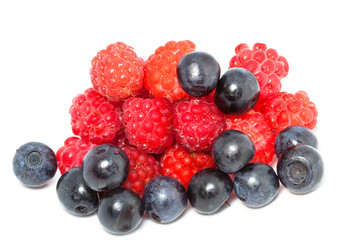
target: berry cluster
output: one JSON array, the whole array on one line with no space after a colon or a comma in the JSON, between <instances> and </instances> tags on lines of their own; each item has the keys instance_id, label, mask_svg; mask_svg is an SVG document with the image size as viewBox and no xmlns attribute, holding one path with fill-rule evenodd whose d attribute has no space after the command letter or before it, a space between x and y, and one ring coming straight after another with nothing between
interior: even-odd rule
<instances>
[{"instance_id":1,"label":"berry cluster","mask_svg":"<svg viewBox=\"0 0 354 240\"><path fill-rule=\"evenodd\" d=\"M311 130L316 126L318 113L315 105L303 90L293 94L281 91L281 79L288 75L289 67L287 60L265 44L257 43L251 48L246 44L239 44L235 50L236 55L230 60L230 69L221 75L219 63L208 53L196 51L194 42L187 41L171 41L160 47L145 61L136 54L133 48L121 42L111 44L92 59L91 77L92 87L74 97L70 110L72 131L75 136L69 137L55 154L49 147L41 143L31 142L20 147L13 160L14 171L19 180L31 187L41 186L54 176L57 166L62 174L57 184L58 199L70 213L81 216L89 215L96 211L99 221L107 231L116 234L124 234L135 230L142 220L144 212L153 220L160 223L171 223L182 214L188 202L199 213L212 214L222 206L233 191L244 204L253 208L261 207L272 201L278 193L280 182L292 192L303 194L313 191L319 184L323 175L323 162L317 150L317 140ZM274 159L278 161L276 171L269 165Z\"/></svg>"}]
</instances>

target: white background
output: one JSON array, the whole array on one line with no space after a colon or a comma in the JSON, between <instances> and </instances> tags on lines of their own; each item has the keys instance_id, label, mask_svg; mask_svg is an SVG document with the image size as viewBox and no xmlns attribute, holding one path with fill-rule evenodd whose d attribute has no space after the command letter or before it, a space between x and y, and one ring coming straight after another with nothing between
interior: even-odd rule
<instances>
[{"instance_id":1,"label":"white background","mask_svg":"<svg viewBox=\"0 0 354 240\"><path fill-rule=\"evenodd\" d=\"M125 239L227 239L333 239L353 239L353 161L353 68L354 60L353 15L351 1L229 1L135 1L0 1L0 94L1 114L0 121L1 175L1 223L0 238L25 239L112 239L121 237ZM277 198L268 206L258 209L252 209L245 206L232 194L229 202L230 206L225 205L217 214L206 216L198 214L189 206L180 219L168 225L158 224L146 218L135 232L122 236L111 235L102 228L95 215L83 218L72 216L63 209L57 198L55 188L59 173L46 186L39 189L26 188L17 180L12 171L12 159L17 147L29 141L39 141L47 144L55 151L61 146L66 138L72 136L70 123L69 108L73 97L91 86L89 73L90 61L97 52L113 42L122 41L134 47L138 55L145 59L159 46L170 40L182 40L189 39L197 43L197 49L211 53L219 62L223 73L228 67L228 63L237 44L245 42L251 45L257 42L264 42L287 58L290 65L289 75L282 81L284 91L293 92L304 89L316 104L319 112L318 125L315 131L319 142L319 150L325 162L325 175L321 185L316 191L306 195L295 195L282 188Z\"/></svg>"}]
</instances>

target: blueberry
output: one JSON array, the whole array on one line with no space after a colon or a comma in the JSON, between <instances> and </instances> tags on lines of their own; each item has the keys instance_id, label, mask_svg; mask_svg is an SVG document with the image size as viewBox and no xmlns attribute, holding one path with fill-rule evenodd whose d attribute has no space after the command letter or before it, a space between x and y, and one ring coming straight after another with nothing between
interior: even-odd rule
<instances>
[{"instance_id":1,"label":"blueberry","mask_svg":"<svg viewBox=\"0 0 354 240\"><path fill-rule=\"evenodd\" d=\"M316 137L312 131L305 127L299 126L290 126L281 131L277 136L274 145L275 152L277 157L279 158L282 153L288 148L300 144L309 145L315 148L317 148L318 144L317 138Z\"/></svg>"},{"instance_id":2,"label":"blueberry","mask_svg":"<svg viewBox=\"0 0 354 240\"><path fill-rule=\"evenodd\" d=\"M143 199L145 211L150 218L160 223L168 223L173 221L179 217L184 211L188 202L186 190L182 184L177 180L173 178L165 176L159 176L149 181L146 185L143 194Z\"/></svg>"},{"instance_id":3,"label":"blueberry","mask_svg":"<svg viewBox=\"0 0 354 240\"><path fill-rule=\"evenodd\" d=\"M234 189L238 198L246 205L250 207L255 208L261 207L271 202L276 196L278 192L279 186L279 181L277 176L273 168L266 164L254 163L250 163L243 168L235 174L233 182L234 182Z\"/></svg>"},{"instance_id":4,"label":"blueberry","mask_svg":"<svg viewBox=\"0 0 354 240\"><path fill-rule=\"evenodd\" d=\"M214 98L215 103L221 111L226 114L233 115L239 115L247 112L254 106L257 101L259 97L260 92L260 88L257 80L255 76L249 71L243 68L231 68L224 73L218 82L215 93Z\"/></svg>"},{"instance_id":5,"label":"blueberry","mask_svg":"<svg viewBox=\"0 0 354 240\"><path fill-rule=\"evenodd\" d=\"M92 213L97 210L99 200L97 192L92 190L86 185L83 178L82 169L78 167L71 169L63 174L58 181L56 189L59 200L66 210L72 214L80 216L84 216L88 215Z\"/></svg>"},{"instance_id":6,"label":"blueberry","mask_svg":"<svg viewBox=\"0 0 354 240\"><path fill-rule=\"evenodd\" d=\"M179 82L183 90L189 94L196 97L200 97L204 96L208 94L214 90L218 81L220 77L220 68L219 64L214 57L209 54L205 52L196 51L187 54L178 62L177 69L177 74Z\"/></svg>"},{"instance_id":7,"label":"blueberry","mask_svg":"<svg viewBox=\"0 0 354 240\"><path fill-rule=\"evenodd\" d=\"M187 193L189 201L191 205L194 209L200 213L205 214L211 214L217 211L225 202L229 197L232 192L233 188L233 184L228 174L224 173L217 169L210 168L206 168L197 172L192 178L189 183Z\"/></svg>"},{"instance_id":8,"label":"blueberry","mask_svg":"<svg viewBox=\"0 0 354 240\"><path fill-rule=\"evenodd\" d=\"M222 171L226 173L235 173L251 161L255 154L255 149L254 145L249 136L242 132L235 130L226 130L217 137L214 142L212 148L212 156L214 160L217 167Z\"/></svg>"},{"instance_id":9,"label":"blueberry","mask_svg":"<svg viewBox=\"0 0 354 240\"><path fill-rule=\"evenodd\" d=\"M134 192L128 189L122 188L119 188L112 190L102 196L100 203L99 203L97 215L100 222L105 229L109 232L115 234L125 234L131 232L137 228L141 222L143 218L144 212L144 206L142 201L140 197Z\"/></svg>"},{"instance_id":10,"label":"blueberry","mask_svg":"<svg viewBox=\"0 0 354 240\"><path fill-rule=\"evenodd\" d=\"M39 187L45 184L54 177L57 169L57 161L56 156L52 149L46 145L42 143L36 142L29 142L24 144L17 150L15 155L13 159L13 169L14 173L19 180L25 185L29 187Z\"/></svg>"},{"instance_id":11,"label":"blueberry","mask_svg":"<svg viewBox=\"0 0 354 240\"><path fill-rule=\"evenodd\" d=\"M85 156L83 160L82 166L83 172L83 177L88 186L92 189L99 192L110 190L118 187L122 185L125 181L128 175L129 171L129 160L125 153L120 149L113 145L109 144L104 144L95 147L90 150Z\"/></svg>"},{"instance_id":12,"label":"blueberry","mask_svg":"<svg viewBox=\"0 0 354 240\"><path fill-rule=\"evenodd\" d=\"M314 190L319 184L323 176L324 168L323 161L320 155L316 149L308 145L296 145L296 146L289 148L283 152L278 161L277 166L277 172L279 179L284 186L293 193L302 194L308 193Z\"/></svg>"}]
</instances>

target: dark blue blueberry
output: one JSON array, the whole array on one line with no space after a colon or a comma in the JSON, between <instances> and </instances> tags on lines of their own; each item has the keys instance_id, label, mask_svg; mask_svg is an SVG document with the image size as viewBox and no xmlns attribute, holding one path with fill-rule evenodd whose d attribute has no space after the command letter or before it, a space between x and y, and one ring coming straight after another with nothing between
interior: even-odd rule
<instances>
[{"instance_id":1,"label":"dark blue blueberry","mask_svg":"<svg viewBox=\"0 0 354 240\"><path fill-rule=\"evenodd\" d=\"M215 103L222 112L226 114L233 115L239 115L247 112L254 106L257 101L259 97L260 92L260 88L257 80L255 76L249 71L243 68L231 68L224 73L218 82L215 93L214 98Z\"/></svg>"},{"instance_id":2,"label":"dark blue blueberry","mask_svg":"<svg viewBox=\"0 0 354 240\"><path fill-rule=\"evenodd\" d=\"M246 205L250 207L255 208L261 207L271 202L276 196L278 192L279 186L279 181L277 176L273 168L266 164L252 163L247 165L235 174L233 182L234 182L234 189L239 199Z\"/></svg>"},{"instance_id":3,"label":"dark blue blueberry","mask_svg":"<svg viewBox=\"0 0 354 240\"><path fill-rule=\"evenodd\" d=\"M299 126L290 126L281 131L277 136L274 145L275 152L277 157L279 158L282 153L288 148L300 144L309 145L315 148L317 148L318 144L317 138L316 137L312 131L305 127Z\"/></svg>"},{"instance_id":4,"label":"dark blue blueberry","mask_svg":"<svg viewBox=\"0 0 354 240\"><path fill-rule=\"evenodd\" d=\"M190 203L193 208L200 213L205 214L211 214L217 211L225 202L229 197L232 192L233 188L233 184L228 174L224 173L217 169L209 168L198 171L194 176L193 176L188 185L187 195Z\"/></svg>"},{"instance_id":5,"label":"dark blue blueberry","mask_svg":"<svg viewBox=\"0 0 354 240\"><path fill-rule=\"evenodd\" d=\"M284 187L294 193L303 194L308 193L314 190L319 184L323 176L324 168L323 161L320 155L316 149L310 146L306 145L296 145L296 146L289 148L283 152L278 161L277 166L277 172L279 179L284 186Z\"/></svg>"},{"instance_id":6,"label":"dark blue blueberry","mask_svg":"<svg viewBox=\"0 0 354 240\"><path fill-rule=\"evenodd\" d=\"M97 215L100 222L105 229L109 232L115 234L125 234L131 232L137 228L141 222L143 218L144 212L144 206L142 201L140 197L134 192L128 189L122 188L117 188L103 195L99 204Z\"/></svg>"},{"instance_id":7,"label":"dark blue blueberry","mask_svg":"<svg viewBox=\"0 0 354 240\"><path fill-rule=\"evenodd\" d=\"M184 211L188 202L186 190L182 184L177 180L173 178L165 176L159 176L149 181L146 185L143 194L143 199L145 210L149 217L154 220L160 223L168 223L173 221L179 217Z\"/></svg>"},{"instance_id":8,"label":"dark blue blueberry","mask_svg":"<svg viewBox=\"0 0 354 240\"><path fill-rule=\"evenodd\" d=\"M36 142L30 142L23 145L17 150L15 155L13 159L13 169L14 173L19 180L25 185L29 187L38 187L42 186L47 183L50 179L54 177L57 169L57 161L56 156L52 149L46 145L42 143Z\"/></svg>"},{"instance_id":9,"label":"dark blue blueberry","mask_svg":"<svg viewBox=\"0 0 354 240\"><path fill-rule=\"evenodd\" d=\"M84 181L81 168L77 167L78 168L73 168L63 174L58 181L56 189L59 200L62 204L66 210L75 215L81 216L85 216L93 213L97 209L99 201L98 194L87 186Z\"/></svg>"},{"instance_id":10,"label":"dark blue blueberry","mask_svg":"<svg viewBox=\"0 0 354 240\"><path fill-rule=\"evenodd\" d=\"M220 170L226 173L235 173L251 161L255 154L255 149L254 145L249 136L242 132L235 130L226 130L217 137L214 142L212 148L212 155L216 165Z\"/></svg>"},{"instance_id":11,"label":"dark blue blueberry","mask_svg":"<svg viewBox=\"0 0 354 240\"><path fill-rule=\"evenodd\" d=\"M193 96L197 97L201 97L206 95L212 92L215 88L220 77L220 68L219 64L214 57L207 53L198 51L197 51L186 54L178 63L177 68L177 74L179 82L184 91Z\"/></svg>"},{"instance_id":12,"label":"dark blue blueberry","mask_svg":"<svg viewBox=\"0 0 354 240\"><path fill-rule=\"evenodd\" d=\"M129 171L129 160L125 153L120 149L113 145L109 144L104 144L95 147L90 150L85 156L83 160L82 166L83 172L83 177L88 186L92 189L99 192L113 189L118 187L122 185L125 181L128 175Z\"/></svg>"}]
</instances>

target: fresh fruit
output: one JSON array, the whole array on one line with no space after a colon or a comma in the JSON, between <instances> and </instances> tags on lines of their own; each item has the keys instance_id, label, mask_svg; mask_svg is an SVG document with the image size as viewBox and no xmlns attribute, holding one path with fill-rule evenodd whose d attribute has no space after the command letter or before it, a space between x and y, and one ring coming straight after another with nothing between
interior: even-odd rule
<instances>
[{"instance_id":1,"label":"fresh fruit","mask_svg":"<svg viewBox=\"0 0 354 240\"><path fill-rule=\"evenodd\" d=\"M158 154L163 152L165 149L173 144L174 140L172 129L172 118L173 110L171 104L168 99L162 98L144 99L131 97L123 105L123 117L125 129L125 134L130 144L134 145L141 151L147 153L154 153Z\"/></svg>"},{"instance_id":2,"label":"fresh fruit","mask_svg":"<svg viewBox=\"0 0 354 240\"><path fill-rule=\"evenodd\" d=\"M53 178L56 172L57 168L57 161L56 156L52 149L46 145L42 143L38 142L29 142L24 144L17 149L12 162L14 174L25 186L32 187L39 187L45 185L49 180Z\"/></svg>"},{"instance_id":3,"label":"fresh fruit","mask_svg":"<svg viewBox=\"0 0 354 240\"><path fill-rule=\"evenodd\" d=\"M258 99L260 90L258 82L255 76L249 71L243 68L231 68L224 73L218 82L214 96L215 103L221 111L226 114L233 115L239 115L248 112L256 103Z\"/></svg>"},{"instance_id":4,"label":"fresh fruit","mask_svg":"<svg viewBox=\"0 0 354 240\"><path fill-rule=\"evenodd\" d=\"M244 114L237 116L225 115L226 129L227 130L231 129L240 131L248 135L252 141L255 147L255 155L251 162L256 162L269 164L272 162L274 154L274 143L276 135L272 129L269 124L265 119L262 113L254 111L252 108L250 111Z\"/></svg>"},{"instance_id":5,"label":"fresh fruit","mask_svg":"<svg viewBox=\"0 0 354 240\"><path fill-rule=\"evenodd\" d=\"M121 111L112 104L104 97L91 88L89 88L82 94L78 94L73 100L70 110L72 130L75 135L79 135L83 140L93 142L91 143L97 144L110 143L115 139L116 135L122 127L121 118Z\"/></svg>"},{"instance_id":6,"label":"fresh fruit","mask_svg":"<svg viewBox=\"0 0 354 240\"><path fill-rule=\"evenodd\" d=\"M82 138L76 137L68 137L64 142L64 146L60 147L57 151L56 154L58 165L59 171L60 169L61 174L63 174L67 171L75 167L80 167L82 164L83 159L87 152L91 149L97 145L87 141L80 139Z\"/></svg>"},{"instance_id":7,"label":"fresh fruit","mask_svg":"<svg viewBox=\"0 0 354 240\"><path fill-rule=\"evenodd\" d=\"M211 214L216 212L225 202L229 197L232 192L233 188L233 183L228 174L224 173L217 169L210 168L206 168L196 173L192 178L189 183L187 193L189 201L191 205L194 209L200 213L205 214Z\"/></svg>"},{"instance_id":8,"label":"fresh fruit","mask_svg":"<svg viewBox=\"0 0 354 240\"><path fill-rule=\"evenodd\" d=\"M280 56L276 50L271 48L267 48L266 44L262 43L255 43L252 49L245 43L242 43L235 47L235 51L236 55L231 58L229 65L230 68L239 67L245 68L254 74L258 81L260 87L260 91L259 102L263 102L265 100L276 96L280 92L281 88L281 79L287 76L289 69L289 65L286 59L282 56Z\"/></svg>"},{"instance_id":9,"label":"fresh fruit","mask_svg":"<svg viewBox=\"0 0 354 240\"><path fill-rule=\"evenodd\" d=\"M160 175L161 170L160 163L156 161L154 157L145 153L140 152L138 149L130 147L123 147L122 149L129 159L130 168L128 177L122 187L127 188L134 191L141 197L146 183L151 179Z\"/></svg>"},{"instance_id":10,"label":"fresh fruit","mask_svg":"<svg viewBox=\"0 0 354 240\"><path fill-rule=\"evenodd\" d=\"M183 41L169 41L163 46L158 47L152 55L145 61L144 68L145 76L144 80L144 84L145 88L149 90L150 94L154 97L162 97L167 98L174 101L182 99L186 96L186 92L182 88L178 82L177 75L177 65L180 59L186 54L195 50L195 44L188 40Z\"/></svg>"},{"instance_id":11,"label":"fresh fruit","mask_svg":"<svg viewBox=\"0 0 354 240\"><path fill-rule=\"evenodd\" d=\"M184 211L188 202L186 190L180 182L176 179L165 176L159 176L149 181L145 187L143 194L143 199L145 211L150 218L157 222L162 223L168 223L173 221L177 219Z\"/></svg>"},{"instance_id":12,"label":"fresh fruit","mask_svg":"<svg viewBox=\"0 0 354 240\"><path fill-rule=\"evenodd\" d=\"M206 95L212 92L216 86L218 80L220 76L220 68L219 64L214 57L209 54L205 52L196 51L187 54L178 62L177 69L177 75L179 83L184 91L190 95L197 97L201 97Z\"/></svg>"},{"instance_id":13,"label":"fresh fruit","mask_svg":"<svg viewBox=\"0 0 354 240\"><path fill-rule=\"evenodd\" d=\"M311 146L317 149L318 143L318 141L316 137L312 131L305 127L299 126L291 126L282 130L277 136L275 140L274 147L276 155L279 158L282 153L288 148L297 145L302 144Z\"/></svg>"},{"instance_id":14,"label":"fresh fruit","mask_svg":"<svg viewBox=\"0 0 354 240\"><path fill-rule=\"evenodd\" d=\"M86 155L83 160L82 165L83 173L83 177L86 183L89 187L95 191L101 192L114 189L121 186L125 181L128 176L129 170L129 160L125 153L120 149L110 144L102 144L104 145L99 145L91 149Z\"/></svg>"},{"instance_id":15,"label":"fresh fruit","mask_svg":"<svg viewBox=\"0 0 354 240\"><path fill-rule=\"evenodd\" d=\"M305 194L310 192L317 188L322 179L323 175L324 168L323 161L320 155L316 149L310 146L306 145L297 145L287 149L280 157L277 164L277 172L279 179L285 188L289 190L294 193L301 194Z\"/></svg>"},{"instance_id":16,"label":"fresh fruit","mask_svg":"<svg viewBox=\"0 0 354 240\"><path fill-rule=\"evenodd\" d=\"M309 100L309 97L307 93L303 91L299 91L294 94L289 93L285 92L280 92L276 97L269 99L257 108L262 111L267 121L276 132L278 133L285 128L293 125L297 125L306 127L310 129L314 129L317 123L317 117L318 113L315 104Z\"/></svg>"},{"instance_id":17,"label":"fresh fruit","mask_svg":"<svg viewBox=\"0 0 354 240\"><path fill-rule=\"evenodd\" d=\"M174 105L173 124L173 128L175 135L176 141L189 151L205 151L207 152L211 150L213 142L218 135L224 130L225 122L222 114L214 104L204 99L192 98L192 99L183 101Z\"/></svg>"},{"instance_id":18,"label":"fresh fruit","mask_svg":"<svg viewBox=\"0 0 354 240\"><path fill-rule=\"evenodd\" d=\"M277 176L275 172L272 167L266 164L250 163L236 173L233 180L234 184L234 189L238 198L246 205L250 207L255 208L261 207L271 202L275 198L278 193L279 185L279 181Z\"/></svg>"},{"instance_id":19,"label":"fresh fruit","mask_svg":"<svg viewBox=\"0 0 354 240\"><path fill-rule=\"evenodd\" d=\"M111 233L116 234L125 234L134 231L140 224L143 218L144 212L144 206L142 201L140 197L134 192L128 189L122 188L116 188L103 195L100 201L97 214L98 218L104 229Z\"/></svg>"},{"instance_id":20,"label":"fresh fruit","mask_svg":"<svg viewBox=\"0 0 354 240\"><path fill-rule=\"evenodd\" d=\"M255 150L254 145L250 138L245 133L235 130L226 130L217 137L214 142L212 148L212 155L216 165L222 172L230 174L238 171L249 163L253 158L255 154Z\"/></svg>"},{"instance_id":21,"label":"fresh fruit","mask_svg":"<svg viewBox=\"0 0 354 240\"><path fill-rule=\"evenodd\" d=\"M180 181L184 186L187 189L190 180L194 174L201 170L205 168L210 168L215 167L214 161L211 155L203 152L189 152L184 148L178 144L176 144L166 149L160 160L161 164L161 175L171 177L176 179Z\"/></svg>"},{"instance_id":22,"label":"fresh fruit","mask_svg":"<svg viewBox=\"0 0 354 240\"><path fill-rule=\"evenodd\" d=\"M117 101L136 95L143 87L143 79L144 75L143 66L143 60L137 56L133 48L122 42L118 42L109 45L104 49L98 52L96 56L91 60L92 67L90 71L91 79L94 89L102 95L106 97L111 101Z\"/></svg>"},{"instance_id":23,"label":"fresh fruit","mask_svg":"<svg viewBox=\"0 0 354 240\"><path fill-rule=\"evenodd\" d=\"M99 199L97 192L89 188L84 181L81 167L75 167L63 173L57 183L56 190L58 198L61 203L66 210L72 214L80 216L85 216L89 215L97 210Z\"/></svg>"}]
</instances>

